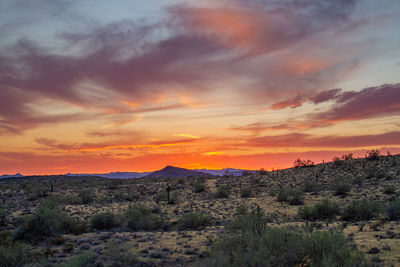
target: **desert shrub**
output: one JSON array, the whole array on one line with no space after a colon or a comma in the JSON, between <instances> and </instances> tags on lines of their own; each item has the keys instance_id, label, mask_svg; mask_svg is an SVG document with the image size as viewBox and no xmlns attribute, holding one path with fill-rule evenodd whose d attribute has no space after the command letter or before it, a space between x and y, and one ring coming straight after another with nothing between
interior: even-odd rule
<instances>
[{"instance_id":1,"label":"desert shrub","mask_svg":"<svg viewBox=\"0 0 400 267\"><path fill-rule=\"evenodd\" d=\"M179 196L177 192L172 192L174 193L170 194L169 202L168 199L168 193L166 192L160 192L154 196L154 199L156 203L159 203L160 201L164 201L168 203L169 204L177 204L179 201Z\"/></svg>"},{"instance_id":2,"label":"desert shrub","mask_svg":"<svg viewBox=\"0 0 400 267\"><path fill-rule=\"evenodd\" d=\"M298 213L298 214L302 219L311 221L322 220L329 220L333 219L338 215L340 214L340 210L337 204L328 200L329 199L325 199L322 201L312 206L304 206L299 208Z\"/></svg>"},{"instance_id":3,"label":"desert shrub","mask_svg":"<svg viewBox=\"0 0 400 267\"><path fill-rule=\"evenodd\" d=\"M204 183L197 181L193 184L193 192L196 193L200 193L205 191L205 187Z\"/></svg>"},{"instance_id":4,"label":"desert shrub","mask_svg":"<svg viewBox=\"0 0 400 267\"><path fill-rule=\"evenodd\" d=\"M96 255L94 252L88 251L75 256L70 259L67 263L61 264L58 266L67 267L92 267L99 266L95 264L96 256Z\"/></svg>"},{"instance_id":5,"label":"desert shrub","mask_svg":"<svg viewBox=\"0 0 400 267\"><path fill-rule=\"evenodd\" d=\"M248 187L241 188L240 193L241 197L244 198L251 197L253 192L252 193L252 188L250 186L246 186Z\"/></svg>"},{"instance_id":6,"label":"desert shrub","mask_svg":"<svg viewBox=\"0 0 400 267\"><path fill-rule=\"evenodd\" d=\"M4 205L0 205L0 226L5 226L7 223L7 216L8 210L10 206L8 205L2 204Z\"/></svg>"},{"instance_id":7,"label":"desert shrub","mask_svg":"<svg viewBox=\"0 0 400 267\"><path fill-rule=\"evenodd\" d=\"M119 191L118 191L113 194L113 199L116 201L133 201L138 199L139 198L138 195L134 194L127 193Z\"/></svg>"},{"instance_id":8,"label":"desert shrub","mask_svg":"<svg viewBox=\"0 0 400 267\"><path fill-rule=\"evenodd\" d=\"M320 190L321 186L315 180L311 179L307 179L304 181L304 185L303 188L304 192L316 192Z\"/></svg>"},{"instance_id":9,"label":"desert shrub","mask_svg":"<svg viewBox=\"0 0 400 267\"><path fill-rule=\"evenodd\" d=\"M339 196L346 196L351 190L351 186L348 182L344 181L336 181L333 187L334 191L334 195Z\"/></svg>"},{"instance_id":10,"label":"desert shrub","mask_svg":"<svg viewBox=\"0 0 400 267\"><path fill-rule=\"evenodd\" d=\"M82 202L82 204L89 204L93 202L94 202L95 198L95 194L93 190L87 189L79 191L78 196L79 197L81 198Z\"/></svg>"},{"instance_id":11,"label":"desert shrub","mask_svg":"<svg viewBox=\"0 0 400 267\"><path fill-rule=\"evenodd\" d=\"M119 243L117 240L113 239L106 243L105 249L103 253L111 262L112 263L108 266L115 267L136 266L140 266L134 256L129 250L129 247L128 247L124 244Z\"/></svg>"},{"instance_id":12,"label":"desert shrub","mask_svg":"<svg viewBox=\"0 0 400 267\"><path fill-rule=\"evenodd\" d=\"M101 230L108 230L118 226L118 220L114 214L109 212L105 212L107 213L103 213L97 214L95 215L91 218L90 223L92 229Z\"/></svg>"},{"instance_id":13,"label":"desert shrub","mask_svg":"<svg viewBox=\"0 0 400 267\"><path fill-rule=\"evenodd\" d=\"M367 159L370 160L375 160L379 159L380 153L381 152L377 149L373 149L369 151L367 151L366 156Z\"/></svg>"},{"instance_id":14,"label":"desert shrub","mask_svg":"<svg viewBox=\"0 0 400 267\"><path fill-rule=\"evenodd\" d=\"M261 236L256 235L249 231L238 234L226 234L219 238L211 247L210 257L204 261L203 266L359 266L364 264L363 256L356 250L351 247L343 234L326 231L310 233L305 233L297 229L278 227L266 227Z\"/></svg>"},{"instance_id":15,"label":"desert shrub","mask_svg":"<svg viewBox=\"0 0 400 267\"><path fill-rule=\"evenodd\" d=\"M361 187L364 181L364 178L362 176L358 176L356 177L352 180L352 184Z\"/></svg>"},{"instance_id":16,"label":"desert shrub","mask_svg":"<svg viewBox=\"0 0 400 267\"><path fill-rule=\"evenodd\" d=\"M394 186L392 185L385 185L383 189L383 193L388 194L395 194L396 192L396 190Z\"/></svg>"},{"instance_id":17,"label":"desert shrub","mask_svg":"<svg viewBox=\"0 0 400 267\"><path fill-rule=\"evenodd\" d=\"M36 242L48 237L56 236L56 235L64 233L76 233L84 231L85 229L84 225L68 215L57 207L49 204L46 204L36 210L35 214L31 216L27 216L24 218L23 225L18 228L14 234L15 239L19 239L31 241Z\"/></svg>"},{"instance_id":18,"label":"desert shrub","mask_svg":"<svg viewBox=\"0 0 400 267\"><path fill-rule=\"evenodd\" d=\"M372 219L376 217L381 213L382 209L381 205L378 202L365 200L360 200L362 201L354 201L344 208L342 214L342 219L346 221L367 221Z\"/></svg>"},{"instance_id":19,"label":"desert shrub","mask_svg":"<svg viewBox=\"0 0 400 267\"><path fill-rule=\"evenodd\" d=\"M229 187L226 185L222 185L217 188L217 192L215 193L215 197L218 198L227 198L229 195Z\"/></svg>"},{"instance_id":20,"label":"desert shrub","mask_svg":"<svg viewBox=\"0 0 400 267\"><path fill-rule=\"evenodd\" d=\"M50 201L56 202L60 204L77 205L83 204L82 203L82 198L72 194L67 194L63 195L54 195L50 197L49 196Z\"/></svg>"},{"instance_id":21,"label":"desert shrub","mask_svg":"<svg viewBox=\"0 0 400 267\"><path fill-rule=\"evenodd\" d=\"M399 220L400 218L400 198L396 198L389 204L386 210L387 215L390 220Z\"/></svg>"},{"instance_id":22,"label":"desert shrub","mask_svg":"<svg viewBox=\"0 0 400 267\"><path fill-rule=\"evenodd\" d=\"M128 208L125 213L125 217L127 221L127 227L135 231L138 230L155 230L161 228L163 221L160 215L152 213L148 208L142 205L133 205Z\"/></svg>"},{"instance_id":23,"label":"desert shrub","mask_svg":"<svg viewBox=\"0 0 400 267\"><path fill-rule=\"evenodd\" d=\"M267 223L272 222L275 217L269 214L267 216L264 211L258 206L250 208L245 205L241 205L237 207L235 217L230 221L229 221L226 227L229 230L233 232L243 232L250 231L254 234L262 235L266 228Z\"/></svg>"},{"instance_id":24,"label":"desert shrub","mask_svg":"<svg viewBox=\"0 0 400 267\"><path fill-rule=\"evenodd\" d=\"M10 241L6 242L2 242L0 245L0 267L19 266L33 266L34 261L35 262L39 263L42 258L40 254L32 250L29 246L25 244L20 242L15 242Z\"/></svg>"},{"instance_id":25,"label":"desert shrub","mask_svg":"<svg viewBox=\"0 0 400 267\"><path fill-rule=\"evenodd\" d=\"M343 154L341 157L342 160L347 160L345 161L349 160L352 160L353 158L353 153L349 153L347 154Z\"/></svg>"},{"instance_id":26,"label":"desert shrub","mask_svg":"<svg viewBox=\"0 0 400 267\"><path fill-rule=\"evenodd\" d=\"M178 225L180 229L184 229L199 230L203 228L211 223L211 220L209 216L203 213L197 213L191 212L193 213L188 213L182 216L178 221Z\"/></svg>"},{"instance_id":27,"label":"desert shrub","mask_svg":"<svg viewBox=\"0 0 400 267\"><path fill-rule=\"evenodd\" d=\"M29 187L27 188L28 200L32 201L35 200L42 198L46 198L48 195L48 188L43 186L32 186L34 187Z\"/></svg>"},{"instance_id":28,"label":"desert shrub","mask_svg":"<svg viewBox=\"0 0 400 267\"><path fill-rule=\"evenodd\" d=\"M277 193L277 201L281 202L285 202L289 204L290 205L300 205L304 203L304 196L305 198L304 192L300 189L280 189Z\"/></svg>"},{"instance_id":29,"label":"desert shrub","mask_svg":"<svg viewBox=\"0 0 400 267\"><path fill-rule=\"evenodd\" d=\"M293 167L297 168L304 167L309 167L314 166L314 162L308 159L306 160L302 160L299 158L297 159L293 162Z\"/></svg>"}]
</instances>

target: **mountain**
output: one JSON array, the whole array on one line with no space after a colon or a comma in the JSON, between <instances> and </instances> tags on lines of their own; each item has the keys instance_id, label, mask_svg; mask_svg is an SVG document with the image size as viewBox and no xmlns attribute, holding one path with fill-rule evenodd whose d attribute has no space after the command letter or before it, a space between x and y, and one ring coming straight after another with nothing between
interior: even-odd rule
<instances>
[{"instance_id":1,"label":"mountain","mask_svg":"<svg viewBox=\"0 0 400 267\"><path fill-rule=\"evenodd\" d=\"M166 167L160 170L151 173L145 176L142 177L145 178L155 178L166 177L181 178L185 178L190 176L195 177L205 176L210 175L205 173L178 167L170 166L166 166Z\"/></svg>"},{"instance_id":2,"label":"mountain","mask_svg":"<svg viewBox=\"0 0 400 267\"><path fill-rule=\"evenodd\" d=\"M151 173L151 172L109 172L111 173L97 174L85 174L83 173L79 174L74 174L70 173L64 174L67 176L93 176L105 178L118 179L125 179L136 178L140 178L147 175Z\"/></svg>"},{"instance_id":3,"label":"mountain","mask_svg":"<svg viewBox=\"0 0 400 267\"><path fill-rule=\"evenodd\" d=\"M6 174L0 176L0 180L2 178L16 178L23 177L25 176L19 173L18 173L14 175L10 175Z\"/></svg>"},{"instance_id":4,"label":"mountain","mask_svg":"<svg viewBox=\"0 0 400 267\"><path fill-rule=\"evenodd\" d=\"M240 176L245 172L255 173L257 171L251 170L247 170L230 168L226 168L224 169L219 170L207 169L195 169L194 171L202 172L205 173L217 176L230 175L236 176Z\"/></svg>"}]
</instances>

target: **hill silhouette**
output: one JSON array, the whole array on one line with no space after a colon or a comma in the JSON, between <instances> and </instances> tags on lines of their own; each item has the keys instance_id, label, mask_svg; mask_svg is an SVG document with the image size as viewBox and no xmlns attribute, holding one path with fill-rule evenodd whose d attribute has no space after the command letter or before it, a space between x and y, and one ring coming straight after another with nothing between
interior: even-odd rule
<instances>
[{"instance_id":1,"label":"hill silhouette","mask_svg":"<svg viewBox=\"0 0 400 267\"><path fill-rule=\"evenodd\" d=\"M212 175L197 171L171 166L167 166L161 170L155 171L147 175L142 177L143 178L153 178L168 177L181 178L185 178L191 176L191 177L210 176L214 176Z\"/></svg>"}]
</instances>

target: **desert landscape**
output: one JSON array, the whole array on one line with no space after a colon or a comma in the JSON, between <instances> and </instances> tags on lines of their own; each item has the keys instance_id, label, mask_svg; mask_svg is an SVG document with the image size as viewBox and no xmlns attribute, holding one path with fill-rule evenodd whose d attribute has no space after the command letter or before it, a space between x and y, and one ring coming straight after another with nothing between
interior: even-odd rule
<instances>
[{"instance_id":1,"label":"desert landscape","mask_svg":"<svg viewBox=\"0 0 400 267\"><path fill-rule=\"evenodd\" d=\"M400 155L378 156L377 151L372 151L366 158L353 159L351 154L318 165L302 160L295 161L296 167L274 171L259 171L238 176L191 176L192 171L187 170L188 177L150 177L126 179L111 179L91 177L45 176L14 178L4 178L0 180L1 197L0 208L1 229L0 266L252 266L398 266L400 262ZM183 169L169 167L167 171L170 175L176 170L181 176ZM314 249L301 251L308 242L314 242ZM296 238L305 238L301 245ZM230 243L236 239L240 244Z\"/></svg>"},{"instance_id":2,"label":"desert landscape","mask_svg":"<svg viewBox=\"0 0 400 267\"><path fill-rule=\"evenodd\" d=\"M114 267L118 266L312 267L400 266L400 0L200 0L0 0L0 267Z\"/></svg>"}]
</instances>

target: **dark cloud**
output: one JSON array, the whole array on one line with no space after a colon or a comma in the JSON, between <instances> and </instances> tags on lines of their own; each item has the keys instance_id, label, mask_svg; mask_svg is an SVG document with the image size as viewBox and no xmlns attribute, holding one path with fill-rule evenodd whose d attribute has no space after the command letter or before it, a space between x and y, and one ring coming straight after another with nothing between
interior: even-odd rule
<instances>
[{"instance_id":1,"label":"dark cloud","mask_svg":"<svg viewBox=\"0 0 400 267\"><path fill-rule=\"evenodd\" d=\"M400 84L386 84L379 86L366 88L358 92L353 91L345 92L338 96L335 105L328 111L315 114L310 116L312 119L334 123L333 122L348 120L357 120L392 115L400 113Z\"/></svg>"},{"instance_id":2,"label":"dark cloud","mask_svg":"<svg viewBox=\"0 0 400 267\"><path fill-rule=\"evenodd\" d=\"M330 89L332 90L328 90L322 91L311 97L310 98L311 101L315 104L323 103L324 102L336 99L339 94L341 91L341 89Z\"/></svg>"}]
</instances>

